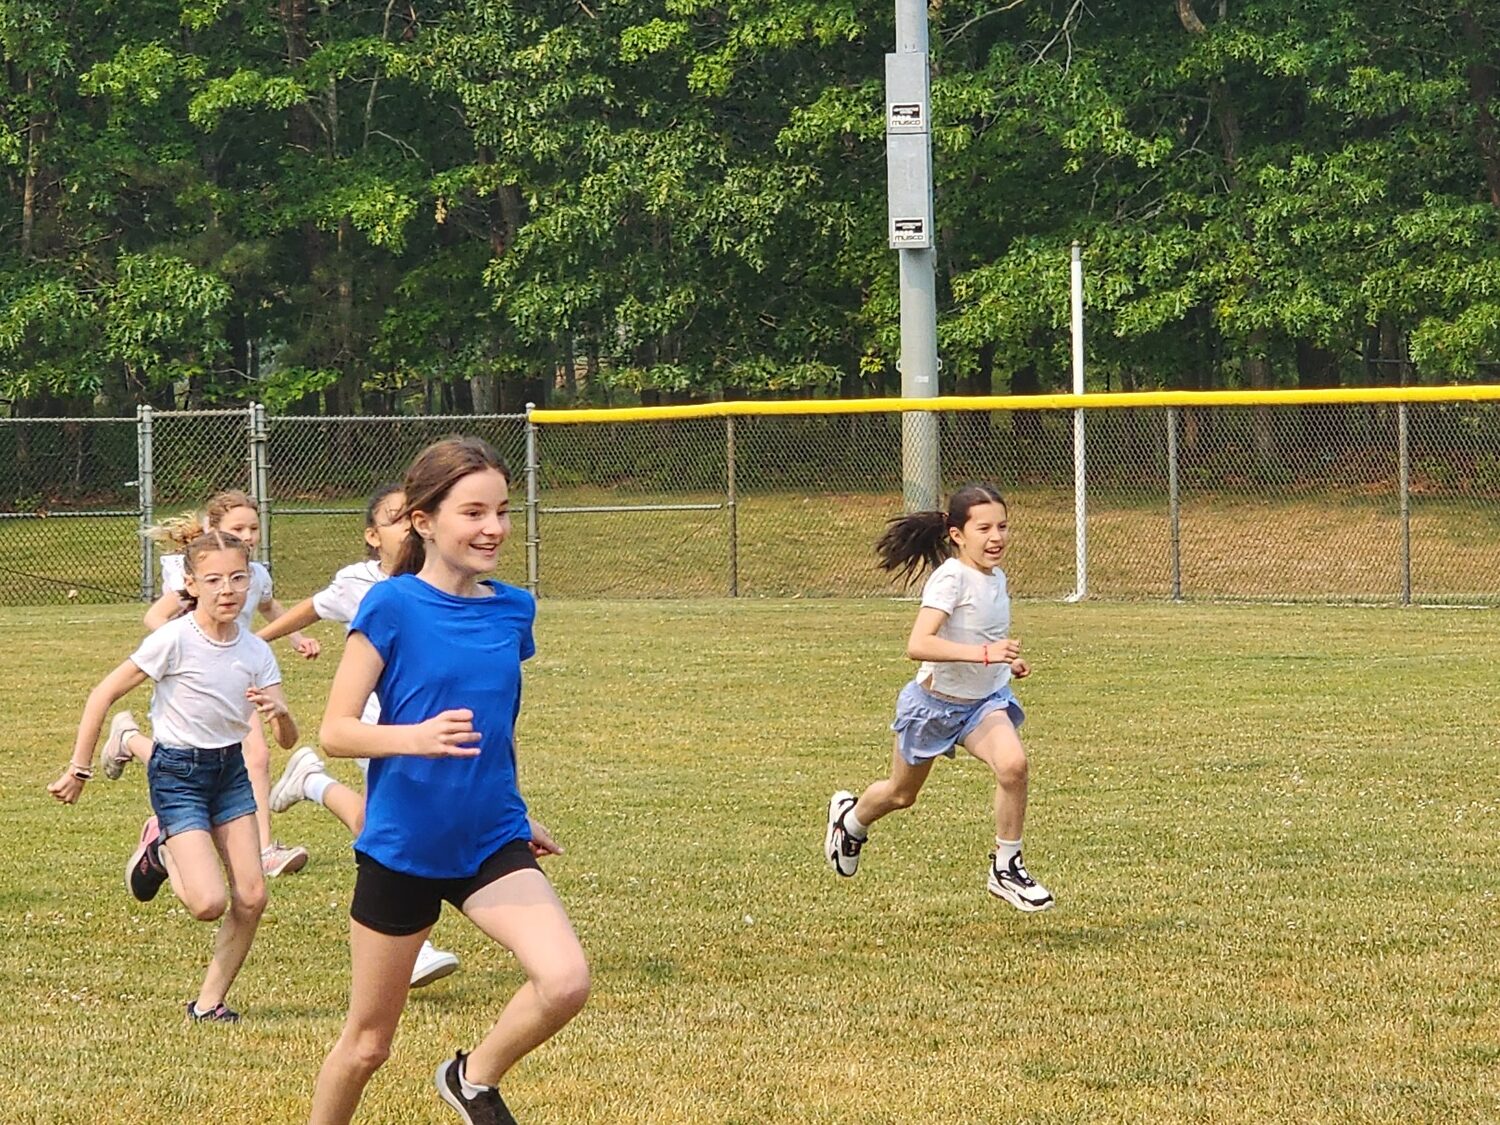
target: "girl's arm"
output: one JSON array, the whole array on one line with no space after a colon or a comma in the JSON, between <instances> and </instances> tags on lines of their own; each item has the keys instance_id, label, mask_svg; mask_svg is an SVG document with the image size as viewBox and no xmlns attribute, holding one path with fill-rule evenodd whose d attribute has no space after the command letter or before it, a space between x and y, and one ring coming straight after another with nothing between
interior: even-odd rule
<instances>
[{"instance_id":1,"label":"girl's arm","mask_svg":"<svg viewBox=\"0 0 1500 1125\"><path fill-rule=\"evenodd\" d=\"M314 606L312 596L295 605L291 610L281 613L258 631L257 635L268 643L312 625L321 619Z\"/></svg>"},{"instance_id":2,"label":"girl's arm","mask_svg":"<svg viewBox=\"0 0 1500 1125\"><path fill-rule=\"evenodd\" d=\"M143 619L146 628L152 632L184 613L186 609L180 591L166 590L151 606L145 614Z\"/></svg>"},{"instance_id":3,"label":"girl's arm","mask_svg":"<svg viewBox=\"0 0 1500 1125\"><path fill-rule=\"evenodd\" d=\"M320 653L321 647L318 641L304 635L299 631L290 631L290 638L293 649L308 660L315 659ZM269 597L262 602L259 608L262 615L269 619L272 625L278 624L280 620L289 615L274 597ZM306 604L310 606L310 598ZM317 620L315 614L312 620Z\"/></svg>"},{"instance_id":4,"label":"girl's arm","mask_svg":"<svg viewBox=\"0 0 1500 1125\"><path fill-rule=\"evenodd\" d=\"M472 712L466 709L446 710L424 722L410 725L365 724L359 720L366 700L374 691L384 667L383 659L367 637L358 631L350 633L334 679L318 737L323 748L332 757L385 757L405 755L469 757L478 756L481 734L472 728Z\"/></svg>"},{"instance_id":5,"label":"girl's arm","mask_svg":"<svg viewBox=\"0 0 1500 1125\"><path fill-rule=\"evenodd\" d=\"M949 616L941 610L928 605L920 609L908 640L907 656L914 661L983 663L994 664L1017 660L1020 652L1019 642L1012 638L1004 638L986 645L963 643L949 640L936 635Z\"/></svg>"},{"instance_id":6,"label":"girl's arm","mask_svg":"<svg viewBox=\"0 0 1500 1125\"><path fill-rule=\"evenodd\" d=\"M298 740L298 727L289 710L280 684L275 684L262 688L250 687L245 696L269 722L274 736L281 748L290 749Z\"/></svg>"},{"instance_id":7,"label":"girl's arm","mask_svg":"<svg viewBox=\"0 0 1500 1125\"><path fill-rule=\"evenodd\" d=\"M76 776L75 769L91 771L95 747L108 710L118 700L149 678L132 660L126 660L106 676L90 693L85 703L70 760L63 773L47 790L64 804L74 803L82 793L86 778Z\"/></svg>"}]
</instances>

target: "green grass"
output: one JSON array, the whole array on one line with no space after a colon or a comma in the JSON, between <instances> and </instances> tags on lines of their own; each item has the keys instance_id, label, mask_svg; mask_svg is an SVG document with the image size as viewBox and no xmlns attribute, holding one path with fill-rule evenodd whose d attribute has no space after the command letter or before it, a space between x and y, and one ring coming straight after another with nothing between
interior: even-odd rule
<instances>
[{"instance_id":1,"label":"green grass","mask_svg":"<svg viewBox=\"0 0 1500 1125\"><path fill-rule=\"evenodd\" d=\"M1186 598L1398 601L1401 595L1400 526L1392 497L1342 493L1277 497L1186 490L1181 507L1181 582ZM544 513L540 519L541 590L555 597L703 597L727 594L730 580L729 515L722 511ZM899 497L879 492L742 493L737 506L737 572L739 594L752 597L853 597L890 594L892 586L874 567L872 545L900 504ZM71 588L80 604L115 602L139 589L139 547L133 519L56 519L0 521L0 604L64 603ZM1415 497L1410 528L1413 596L1420 601L1493 601L1500 598L1500 511L1475 500ZM1089 592L1107 598L1168 598L1172 593L1171 534L1165 494L1100 491L1090 499ZM1030 597L1062 597L1074 588L1073 494L1058 489L1020 488L1010 494L1014 548L1007 568L1013 589ZM278 594L287 605L323 585L337 568L361 556L362 515L311 514L289 505L275 512L271 537ZM578 487L548 491L544 508L635 504L718 504L717 493L662 493ZM502 574L510 581L525 580L525 513L518 507Z\"/></svg>"},{"instance_id":2,"label":"green grass","mask_svg":"<svg viewBox=\"0 0 1500 1125\"><path fill-rule=\"evenodd\" d=\"M834 879L819 856L824 805L834 787L858 788L886 768L892 699L910 668L900 654L913 606L883 601L543 603L520 731L524 789L568 851L547 865L591 956L596 989L583 1015L513 1072L506 1090L522 1120L544 1122L1486 1122L1500 1118L1500 796L1500 719L1488 704L1500 669L1500 615L1478 612L1313 607L1017 604L1017 629L1037 672L1023 688L1033 775L1027 858L1060 899L1050 914L1025 918L984 894L991 786L975 761L940 762L916 808L879 824L856 880ZM136 608L74 606L0 612L0 711L4 716L0 977L12 1016L0 1023L0 1118L17 1122L297 1122L346 1005L346 909L353 876L345 838L324 811L304 804L277 819L278 834L313 850L307 871L275 882L269 915L233 997L248 1019L240 1029L183 1027L178 1008L195 990L212 936L166 897L140 906L121 887L121 873L146 805L142 776L93 783L79 807L57 807L43 791L65 759L84 693L137 639ZM463 972L411 999L390 1062L370 1086L361 1121L391 1125L448 1120L429 1086L438 1059L481 1035L519 979L512 961L451 913L434 936L464 958ZM287 666L289 695L306 728L315 727L338 645L326 625L327 659Z\"/></svg>"}]
</instances>

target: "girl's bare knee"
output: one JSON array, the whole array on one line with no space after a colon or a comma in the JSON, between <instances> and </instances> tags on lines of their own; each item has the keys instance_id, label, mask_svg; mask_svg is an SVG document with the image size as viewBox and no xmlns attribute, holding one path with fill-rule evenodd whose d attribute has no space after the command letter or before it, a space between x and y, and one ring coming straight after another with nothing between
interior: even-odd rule
<instances>
[{"instance_id":1,"label":"girl's bare knee","mask_svg":"<svg viewBox=\"0 0 1500 1125\"><path fill-rule=\"evenodd\" d=\"M542 1003L548 1010L565 1019L570 1019L584 1008L591 988L590 972L586 961L581 957L574 962L554 968L533 978L533 984Z\"/></svg>"},{"instance_id":2,"label":"girl's bare knee","mask_svg":"<svg viewBox=\"0 0 1500 1125\"><path fill-rule=\"evenodd\" d=\"M342 1047L349 1065L367 1079L387 1061L391 1052L391 1036L381 1031L369 1029L346 1033Z\"/></svg>"},{"instance_id":3,"label":"girl's bare knee","mask_svg":"<svg viewBox=\"0 0 1500 1125\"><path fill-rule=\"evenodd\" d=\"M889 799L893 808L899 810L909 809L915 804L918 796L918 791L909 791L895 790L890 795Z\"/></svg>"},{"instance_id":4,"label":"girl's bare knee","mask_svg":"<svg viewBox=\"0 0 1500 1125\"><path fill-rule=\"evenodd\" d=\"M229 905L227 896L222 893L216 895L209 894L196 898L185 900L184 904L195 919L202 922L208 922L215 921L222 917Z\"/></svg>"},{"instance_id":5,"label":"girl's bare knee","mask_svg":"<svg viewBox=\"0 0 1500 1125\"><path fill-rule=\"evenodd\" d=\"M1028 777L1028 761L1023 751L1015 754L998 757L993 763L992 767L998 784L1003 788L1026 784Z\"/></svg>"},{"instance_id":6,"label":"girl's bare knee","mask_svg":"<svg viewBox=\"0 0 1500 1125\"><path fill-rule=\"evenodd\" d=\"M268 893L265 883L261 882L256 886L237 888L231 907L238 916L245 919L259 919L263 914L268 903Z\"/></svg>"}]
</instances>

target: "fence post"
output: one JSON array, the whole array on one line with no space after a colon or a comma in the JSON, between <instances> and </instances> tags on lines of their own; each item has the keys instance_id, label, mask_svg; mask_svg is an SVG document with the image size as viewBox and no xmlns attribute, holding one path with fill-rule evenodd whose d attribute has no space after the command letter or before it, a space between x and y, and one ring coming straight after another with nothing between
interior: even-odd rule
<instances>
[{"instance_id":1,"label":"fence post","mask_svg":"<svg viewBox=\"0 0 1500 1125\"><path fill-rule=\"evenodd\" d=\"M1397 407L1399 502L1401 533L1400 563L1401 567L1401 605L1411 604L1412 585L1411 576L1410 480L1409 426L1407 402L1400 402Z\"/></svg>"},{"instance_id":2,"label":"fence post","mask_svg":"<svg viewBox=\"0 0 1500 1125\"><path fill-rule=\"evenodd\" d=\"M1182 597L1180 532L1180 498L1178 432L1178 413L1176 407L1167 407L1167 442L1171 570L1171 597L1174 602L1180 601Z\"/></svg>"},{"instance_id":3,"label":"fence post","mask_svg":"<svg viewBox=\"0 0 1500 1125\"><path fill-rule=\"evenodd\" d=\"M526 403L526 547L527 587L534 597L539 593L539 548L538 485L539 466L537 428L531 417L536 404Z\"/></svg>"},{"instance_id":4,"label":"fence post","mask_svg":"<svg viewBox=\"0 0 1500 1125\"><path fill-rule=\"evenodd\" d=\"M1078 601L1087 597L1087 502L1085 428L1084 410L1080 407L1074 412L1075 538L1075 590L1068 600ZM1084 393L1083 281L1080 244L1074 241L1071 248L1071 318L1073 393L1080 396Z\"/></svg>"},{"instance_id":5,"label":"fence post","mask_svg":"<svg viewBox=\"0 0 1500 1125\"><path fill-rule=\"evenodd\" d=\"M141 600L149 605L154 599L154 558L153 543L147 532L154 522L154 467L153 444L153 413L151 405L140 405L137 411L137 438L138 470L137 479L140 513Z\"/></svg>"},{"instance_id":6,"label":"fence post","mask_svg":"<svg viewBox=\"0 0 1500 1125\"><path fill-rule=\"evenodd\" d=\"M250 459L252 491L256 500L261 533L257 554L260 561L269 567L272 556L269 485L268 442L264 404L251 402L250 407Z\"/></svg>"},{"instance_id":7,"label":"fence post","mask_svg":"<svg viewBox=\"0 0 1500 1125\"><path fill-rule=\"evenodd\" d=\"M738 597L737 494L736 469L736 441L735 418L731 415L726 418L726 461L727 493L726 500L729 528L729 596Z\"/></svg>"}]
</instances>

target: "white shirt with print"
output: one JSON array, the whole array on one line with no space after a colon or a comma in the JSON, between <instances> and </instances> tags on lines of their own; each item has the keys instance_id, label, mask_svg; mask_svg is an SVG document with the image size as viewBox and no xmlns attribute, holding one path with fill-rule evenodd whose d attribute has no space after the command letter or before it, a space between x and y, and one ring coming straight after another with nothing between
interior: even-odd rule
<instances>
[{"instance_id":1,"label":"white shirt with print","mask_svg":"<svg viewBox=\"0 0 1500 1125\"><path fill-rule=\"evenodd\" d=\"M248 630L238 626L234 639L223 643L207 638L192 613L172 620L147 636L129 659L156 683L150 710L153 737L158 744L187 748L214 749L242 742L249 733L251 722L260 721L246 699L246 689L281 683L280 669L268 644Z\"/></svg>"},{"instance_id":2,"label":"white shirt with print","mask_svg":"<svg viewBox=\"0 0 1500 1125\"><path fill-rule=\"evenodd\" d=\"M936 633L939 637L962 644L992 644L1006 637L1010 624L1010 606L1006 576L997 566L989 575L954 558L948 559L932 573L923 587L921 607L938 609L949 616ZM1010 666L1002 660L986 666L979 662L923 662L917 673L918 682L943 696L976 700L984 698L1006 686L1011 678Z\"/></svg>"}]
</instances>

